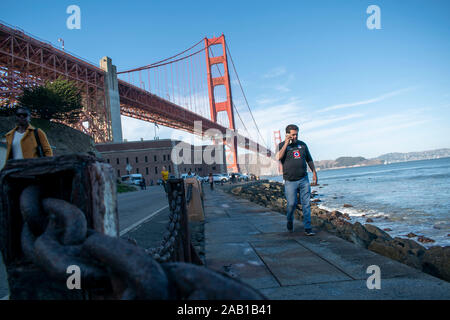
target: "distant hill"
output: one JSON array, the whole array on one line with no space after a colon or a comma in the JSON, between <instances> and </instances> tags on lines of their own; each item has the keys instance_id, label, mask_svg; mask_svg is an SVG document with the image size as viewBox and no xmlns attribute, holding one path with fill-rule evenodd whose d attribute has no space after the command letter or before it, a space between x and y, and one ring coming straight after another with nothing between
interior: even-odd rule
<instances>
[{"instance_id":1,"label":"distant hill","mask_svg":"<svg viewBox=\"0 0 450 320\"><path fill-rule=\"evenodd\" d=\"M359 166L363 166L383 164L385 162L380 159L367 159L363 157L341 157L334 160L328 160L314 161L315 167L321 169L326 169L339 168Z\"/></svg>"},{"instance_id":2,"label":"distant hill","mask_svg":"<svg viewBox=\"0 0 450 320\"><path fill-rule=\"evenodd\" d=\"M397 153L392 153L384 154L374 159L379 159L385 161L386 163L399 162L432 159L450 157L450 148L445 148L441 149L438 149L426 151L419 152Z\"/></svg>"},{"instance_id":3,"label":"distant hill","mask_svg":"<svg viewBox=\"0 0 450 320\"><path fill-rule=\"evenodd\" d=\"M402 162L420 160L434 159L441 158L450 157L450 148L442 148L444 149L439 149L420 152L398 153L392 153L384 154L372 159L367 159L363 157L340 157L335 160L328 160L314 161L316 168L323 169L342 168L346 167L363 166L385 164L397 162Z\"/></svg>"}]
</instances>

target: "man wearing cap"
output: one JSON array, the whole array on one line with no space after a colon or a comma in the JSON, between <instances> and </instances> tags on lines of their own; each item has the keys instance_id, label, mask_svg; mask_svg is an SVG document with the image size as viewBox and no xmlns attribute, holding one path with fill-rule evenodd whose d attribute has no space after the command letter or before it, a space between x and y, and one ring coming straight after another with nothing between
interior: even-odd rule
<instances>
[{"instance_id":1,"label":"man wearing cap","mask_svg":"<svg viewBox=\"0 0 450 320\"><path fill-rule=\"evenodd\" d=\"M305 234L311 236L315 234L312 230L311 223L310 194L310 186L307 171L307 163L313 174L313 182L311 185L317 185L317 174L315 168L314 163L307 146L303 141L297 140L299 128L295 125L291 124L286 127L286 136L285 140L279 144L276 159L281 161L283 169L283 176L285 188L285 194L287 201L287 227L288 231L293 232L293 216L297 203L297 193L299 192L302 206Z\"/></svg>"}]
</instances>

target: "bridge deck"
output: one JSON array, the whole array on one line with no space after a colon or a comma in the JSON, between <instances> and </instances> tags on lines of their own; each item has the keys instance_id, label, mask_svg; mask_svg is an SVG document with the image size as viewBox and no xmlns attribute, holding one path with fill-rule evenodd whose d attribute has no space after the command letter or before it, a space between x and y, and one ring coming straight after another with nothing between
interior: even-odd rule
<instances>
[{"instance_id":1,"label":"bridge deck","mask_svg":"<svg viewBox=\"0 0 450 320\"><path fill-rule=\"evenodd\" d=\"M205 188L205 242L206 264L209 268L227 272L258 289L270 299L392 299L450 299L450 283L444 281L355 245L323 231L312 237L305 236L303 226L299 221L295 221L293 234L286 232L286 219L284 215L220 191L211 191ZM365 272L370 265L378 265L381 270L381 290L368 290L366 283L367 279L370 275Z\"/></svg>"}]
</instances>

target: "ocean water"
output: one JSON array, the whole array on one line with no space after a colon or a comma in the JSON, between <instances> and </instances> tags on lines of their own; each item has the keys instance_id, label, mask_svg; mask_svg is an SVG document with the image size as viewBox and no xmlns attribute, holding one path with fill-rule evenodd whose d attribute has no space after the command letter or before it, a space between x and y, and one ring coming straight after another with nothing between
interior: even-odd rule
<instances>
[{"instance_id":1,"label":"ocean water","mask_svg":"<svg viewBox=\"0 0 450 320\"><path fill-rule=\"evenodd\" d=\"M437 245L450 247L450 158L439 159L415 161L382 165L318 171L319 186L311 188L318 192L318 197L322 202L318 206L329 211L334 210L350 214L351 222L359 221L364 224L369 217L374 220L372 224L382 229L389 228L393 231L386 231L393 237L406 238L406 234L411 232L431 238L437 242L422 245L429 247ZM282 176L268 177L274 181L282 182ZM344 208L343 204L352 204L352 208ZM417 237L412 239L417 241Z\"/></svg>"}]
</instances>

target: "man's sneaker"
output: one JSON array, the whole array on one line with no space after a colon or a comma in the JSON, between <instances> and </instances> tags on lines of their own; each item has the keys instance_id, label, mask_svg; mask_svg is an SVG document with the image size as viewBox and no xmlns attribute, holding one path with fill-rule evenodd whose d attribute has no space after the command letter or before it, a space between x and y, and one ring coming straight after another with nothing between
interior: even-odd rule
<instances>
[{"instance_id":1,"label":"man's sneaker","mask_svg":"<svg viewBox=\"0 0 450 320\"><path fill-rule=\"evenodd\" d=\"M305 235L309 236L313 236L316 234L310 229L305 229Z\"/></svg>"},{"instance_id":2,"label":"man's sneaker","mask_svg":"<svg viewBox=\"0 0 450 320\"><path fill-rule=\"evenodd\" d=\"M288 221L287 224L287 228L289 232L293 232L293 221Z\"/></svg>"}]
</instances>

